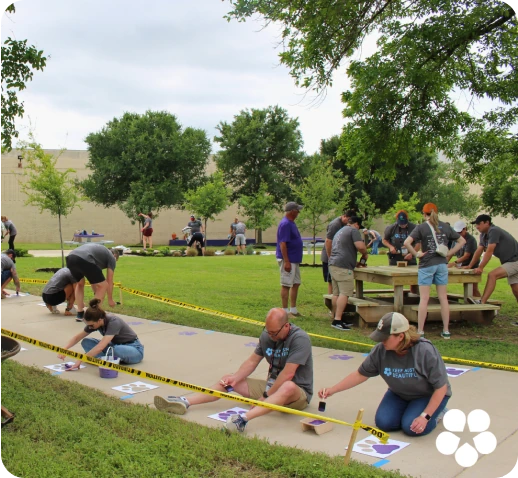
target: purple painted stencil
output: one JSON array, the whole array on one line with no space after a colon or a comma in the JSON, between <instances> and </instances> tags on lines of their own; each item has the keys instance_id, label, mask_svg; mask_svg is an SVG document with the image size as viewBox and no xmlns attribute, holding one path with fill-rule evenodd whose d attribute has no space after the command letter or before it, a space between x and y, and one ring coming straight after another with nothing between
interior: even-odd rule
<instances>
[{"instance_id":1,"label":"purple painted stencil","mask_svg":"<svg viewBox=\"0 0 518 478\"><path fill-rule=\"evenodd\" d=\"M218 413L218 417L221 419L225 420L229 417L233 415L239 414L241 415L247 412L245 410L241 410L238 412L237 412L234 410L229 410L225 412Z\"/></svg>"},{"instance_id":2,"label":"purple painted stencil","mask_svg":"<svg viewBox=\"0 0 518 478\"><path fill-rule=\"evenodd\" d=\"M134 325L132 326L140 325L144 322L138 321L134 321L136 322L127 322L128 325Z\"/></svg>"},{"instance_id":3,"label":"purple painted stencil","mask_svg":"<svg viewBox=\"0 0 518 478\"><path fill-rule=\"evenodd\" d=\"M308 423L311 425L315 425L314 426L320 425L326 423L325 421L321 420L320 420L316 419L318 420L314 420Z\"/></svg>"},{"instance_id":4,"label":"purple painted stencil","mask_svg":"<svg viewBox=\"0 0 518 478\"><path fill-rule=\"evenodd\" d=\"M466 371L462 370L460 370L448 368L446 370L448 375L458 376L459 375L464 373Z\"/></svg>"},{"instance_id":5,"label":"purple painted stencil","mask_svg":"<svg viewBox=\"0 0 518 478\"><path fill-rule=\"evenodd\" d=\"M400 446L396 445L386 445L380 444L382 445L373 445L373 447L372 447L376 452L380 454L387 455L391 453L400 448Z\"/></svg>"},{"instance_id":6,"label":"purple painted stencil","mask_svg":"<svg viewBox=\"0 0 518 478\"><path fill-rule=\"evenodd\" d=\"M248 342L250 343L246 343L245 346L246 347L256 347L257 345L257 343L253 342Z\"/></svg>"},{"instance_id":7,"label":"purple painted stencil","mask_svg":"<svg viewBox=\"0 0 518 478\"><path fill-rule=\"evenodd\" d=\"M186 331L182 332L179 332L179 335L183 335L188 336L196 335L197 333L193 331Z\"/></svg>"},{"instance_id":8,"label":"purple painted stencil","mask_svg":"<svg viewBox=\"0 0 518 478\"><path fill-rule=\"evenodd\" d=\"M329 358L333 360L348 360L354 358L353 356L345 355L333 355L329 357Z\"/></svg>"}]
</instances>

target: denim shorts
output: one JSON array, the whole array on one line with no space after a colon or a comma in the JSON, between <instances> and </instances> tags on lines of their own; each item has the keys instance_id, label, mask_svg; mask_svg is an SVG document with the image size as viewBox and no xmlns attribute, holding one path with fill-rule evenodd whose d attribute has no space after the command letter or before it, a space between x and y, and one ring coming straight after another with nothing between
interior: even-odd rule
<instances>
[{"instance_id":1,"label":"denim shorts","mask_svg":"<svg viewBox=\"0 0 518 478\"><path fill-rule=\"evenodd\" d=\"M418 269L418 286L431 286L432 284L439 285L448 285L448 269L447 264L441 264Z\"/></svg>"}]
</instances>

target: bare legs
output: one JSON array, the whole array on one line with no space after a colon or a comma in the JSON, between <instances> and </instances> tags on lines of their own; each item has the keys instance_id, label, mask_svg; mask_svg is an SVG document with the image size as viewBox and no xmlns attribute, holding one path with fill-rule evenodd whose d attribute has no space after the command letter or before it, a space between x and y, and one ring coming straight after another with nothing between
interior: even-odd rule
<instances>
[{"instance_id":1,"label":"bare legs","mask_svg":"<svg viewBox=\"0 0 518 478\"><path fill-rule=\"evenodd\" d=\"M348 296L341 295L337 296L333 295L332 301L333 307L334 316L334 320L339 321L341 321L343 313L347 305L348 301Z\"/></svg>"},{"instance_id":2,"label":"bare legs","mask_svg":"<svg viewBox=\"0 0 518 478\"><path fill-rule=\"evenodd\" d=\"M295 308L296 306L298 291L300 284L295 284L290 288L286 286L281 286L281 295L282 307L287 310L288 306L288 299L290 299L290 307ZM290 294L290 289L292 290Z\"/></svg>"},{"instance_id":3,"label":"bare legs","mask_svg":"<svg viewBox=\"0 0 518 478\"><path fill-rule=\"evenodd\" d=\"M431 286L419 286L420 300L418 312L418 332L423 332L425 323L426 321L428 304L430 296L430 292ZM443 323L443 328L444 332L449 332L449 305L447 295L447 285L436 285L437 294L440 302L441 311L441 315Z\"/></svg>"}]
</instances>

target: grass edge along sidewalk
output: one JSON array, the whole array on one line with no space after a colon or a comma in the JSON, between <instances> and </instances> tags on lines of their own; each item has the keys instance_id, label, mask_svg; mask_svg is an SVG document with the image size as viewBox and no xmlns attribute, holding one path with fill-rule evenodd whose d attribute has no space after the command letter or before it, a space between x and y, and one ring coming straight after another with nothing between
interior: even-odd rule
<instances>
[{"instance_id":1,"label":"grass edge along sidewalk","mask_svg":"<svg viewBox=\"0 0 518 478\"><path fill-rule=\"evenodd\" d=\"M77 352L73 351L7 330L2 328L1 333L6 336L17 339L44 349L66 355L93 365L101 366L123 372L127 374L149 379L161 383L205 394L246 404L252 406L259 406L281 412L330 422L351 427L354 429L362 429L376 437L383 443L387 443L389 434L379 429L360 422L350 423L336 419L285 407L236 395L218 391L155 374L109 362Z\"/></svg>"}]
</instances>

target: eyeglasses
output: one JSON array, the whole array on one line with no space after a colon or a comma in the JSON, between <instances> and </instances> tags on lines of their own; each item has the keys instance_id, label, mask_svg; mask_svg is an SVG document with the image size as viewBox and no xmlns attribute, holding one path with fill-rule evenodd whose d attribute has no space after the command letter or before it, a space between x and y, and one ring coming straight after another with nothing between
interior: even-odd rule
<instances>
[{"instance_id":1,"label":"eyeglasses","mask_svg":"<svg viewBox=\"0 0 518 478\"><path fill-rule=\"evenodd\" d=\"M265 326L263 329L265 331L266 331L269 336L273 338L277 337L280 332L281 332L284 327L288 322L285 322L278 331L274 333L267 330Z\"/></svg>"}]
</instances>

